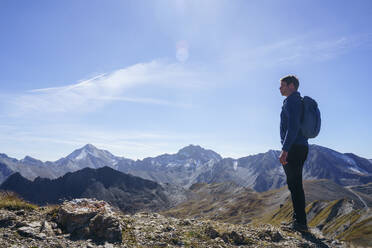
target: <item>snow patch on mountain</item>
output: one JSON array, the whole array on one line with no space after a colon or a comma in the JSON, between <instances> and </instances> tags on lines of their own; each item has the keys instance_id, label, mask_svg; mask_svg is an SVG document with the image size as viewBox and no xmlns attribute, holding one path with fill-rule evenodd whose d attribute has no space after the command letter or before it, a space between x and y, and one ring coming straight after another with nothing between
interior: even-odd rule
<instances>
[{"instance_id":1,"label":"snow patch on mountain","mask_svg":"<svg viewBox=\"0 0 372 248\"><path fill-rule=\"evenodd\" d=\"M357 167L348 167L349 170L357 173L364 173L359 167L355 168Z\"/></svg>"},{"instance_id":2,"label":"snow patch on mountain","mask_svg":"<svg viewBox=\"0 0 372 248\"><path fill-rule=\"evenodd\" d=\"M233 163L233 167L235 171L237 170L238 166L238 161L234 161Z\"/></svg>"},{"instance_id":3,"label":"snow patch on mountain","mask_svg":"<svg viewBox=\"0 0 372 248\"><path fill-rule=\"evenodd\" d=\"M347 170L358 173L367 173L364 169L360 168L357 163L354 159L350 157L345 154L340 153L331 150L333 155L338 158L341 159L348 164Z\"/></svg>"},{"instance_id":4,"label":"snow patch on mountain","mask_svg":"<svg viewBox=\"0 0 372 248\"><path fill-rule=\"evenodd\" d=\"M206 163L208 167L208 168L212 168L215 164L217 162L213 159L210 160Z\"/></svg>"},{"instance_id":5,"label":"snow patch on mountain","mask_svg":"<svg viewBox=\"0 0 372 248\"><path fill-rule=\"evenodd\" d=\"M87 156L87 152L84 150L82 150L79 155L75 157L76 160L80 160L83 159Z\"/></svg>"},{"instance_id":6,"label":"snow patch on mountain","mask_svg":"<svg viewBox=\"0 0 372 248\"><path fill-rule=\"evenodd\" d=\"M184 164L184 167L189 168L191 165L192 164L188 162Z\"/></svg>"}]
</instances>

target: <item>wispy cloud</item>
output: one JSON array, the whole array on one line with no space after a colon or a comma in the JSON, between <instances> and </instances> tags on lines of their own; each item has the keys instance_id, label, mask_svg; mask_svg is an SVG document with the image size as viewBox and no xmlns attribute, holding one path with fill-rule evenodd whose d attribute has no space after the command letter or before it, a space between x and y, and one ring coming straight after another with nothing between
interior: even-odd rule
<instances>
[{"instance_id":1,"label":"wispy cloud","mask_svg":"<svg viewBox=\"0 0 372 248\"><path fill-rule=\"evenodd\" d=\"M186 103L175 103L167 100L151 98L135 97L124 97L108 96L105 96L101 97L94 98L95 100L110 101L108 102L117 101L127 102L138 103L152 104L161 105L172 106L181 107L188 108L186 107L191 107L191 105Z\"/></svg>"},{"instance_id":2,"label":"wispy cloud","mask_svg":"<svg viewBox=\"0 0 372 248\"><path fill-rule=\"evenodd\" d=\"M75 149L79 148L88 143L91 143L99 148L108 150L116 155L136 159L151 156L156 156L168 152L175 152L184 146L193 142L201 134L184 134L162 131L143 130L139 131L129 130L112 130L81 125L70 125L64 124L62 125L43 125L36 127L31 126L29 127L25 126L11 127L3 126L7 130L0 134L0 151L6 153L10 156L14 156L20 159L27 155L30 155L42 160L56 160L67 155Z\"/></svg>"},{"instance_id":3,"label":"wispy cloud","mask_svg":"<svg viewBox=\"0 0 372 248\"><path fill-rule=\"evenodd\" d=\"M192 70L183 64L175 63L170 63L158 60L147 63L136 64L132 66L109 73L99 75L90 79L81 81L74 84L61 87L35 89L12 98L11 102L13 114L38 113L89 112L94 111L103 106L113 101L122 101L136 103L166 105L180 107L189 107L189 104L174 102L168 99L136 96L132 96L128 93L130 89L141 87L164 87L168 89L174 89L196 87L201 87L202 81L196 71Z\"/></svg>"},{"instance_id":4,"label":"wispy cloud","mask_svg":"<svg viewBox=\"0 0 372 248\"><path fill-rule=\"evenodd\" d=\"M249 49L234 47L233 51L228 51L226 56L222 59L227 65L238 61L248 68L255 69L261 67L270 67L285 64L296 64L314 61L325 61L335 58L362 46L369 46L372 42L372 34L361 34L363 35L343 36L330 39L320 39L311 35L304 35L264 45Z\"/></svg>"}]
</instances>

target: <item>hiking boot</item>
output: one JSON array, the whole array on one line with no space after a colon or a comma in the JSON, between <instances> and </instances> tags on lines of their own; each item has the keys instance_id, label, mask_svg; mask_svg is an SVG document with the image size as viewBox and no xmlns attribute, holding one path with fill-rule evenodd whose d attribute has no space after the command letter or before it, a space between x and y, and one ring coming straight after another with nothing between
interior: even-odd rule
<instances>
[{"instance_id":1,"label":"hiking boot","mask_svg":"<svg viewBox=\"0 0 372 248\"><path fill-rule=\"evenodd\" d=\"M306 224L302 224L297 222L294 222L292 226L292 230L293 229L300 232L308 232L309 230L307 225Z\"/></svg>"},{"instance_id":2,"label":"hiking boot","mask_svg":"<svg viewBox=\"0 0 372 248\"><path fill-rule=\"evenodd\" d=\"M293 222L286 223L282 223L282 224L286 230L290 231L307 232L309 231L308 226L306 224L302 224L296 221L291 221Z\"/></svg>"}]
</instances>

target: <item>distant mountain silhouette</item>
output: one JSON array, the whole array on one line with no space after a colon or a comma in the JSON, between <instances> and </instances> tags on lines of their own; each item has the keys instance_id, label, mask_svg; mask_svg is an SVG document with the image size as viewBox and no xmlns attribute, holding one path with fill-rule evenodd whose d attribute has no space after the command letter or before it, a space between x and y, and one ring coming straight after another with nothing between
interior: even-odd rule
<instances>
[{"instance_id":1,"label":"distant mountain silhouette","mask_svg":"<svg viewBox=\"0 0 372 248\"><path fill-rule=\"evenodd\" d=\"M59 203L65 199L84 198L82 197L93 198L107 201L125 212L132 213L139 210L154 210L163 209L171 207L176 203L171 200L175 197L171 196L168 188L162 186L155 182L130 175L120 172L108 167L96 169L86 168L72 173L68 173L62 177L53 180L38 177L33 181L28 180L18 173L12 175L1 185L0 189L12 191L17 193L26 200L34 203L43 205L48 203L51 204ZM183 190L175 193L173 189L172 194L184 194Z\"/></svg>"}]
</instances>

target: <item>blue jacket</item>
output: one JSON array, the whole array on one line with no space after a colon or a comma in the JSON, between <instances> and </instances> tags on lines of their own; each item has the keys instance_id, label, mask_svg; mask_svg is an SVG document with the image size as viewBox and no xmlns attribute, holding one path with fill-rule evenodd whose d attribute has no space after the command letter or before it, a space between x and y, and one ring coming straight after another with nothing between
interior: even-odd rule
<instances>
[{"instance_id":1,"label":"blue jacket","mask_svg":"<svg viewBox=\"0 0 372 248\"><path fill-rule=\"evenodd\" d=\"M280 133L282 146L282 150L289 151L293 144L297 144L308 145L308 139L304 137L300 129L301 117L303 109L302 104L302 99L300 93L297 91L295 91L284 100L280 117L281 117L280 128Z\"/></svg>"}]
</instances>

